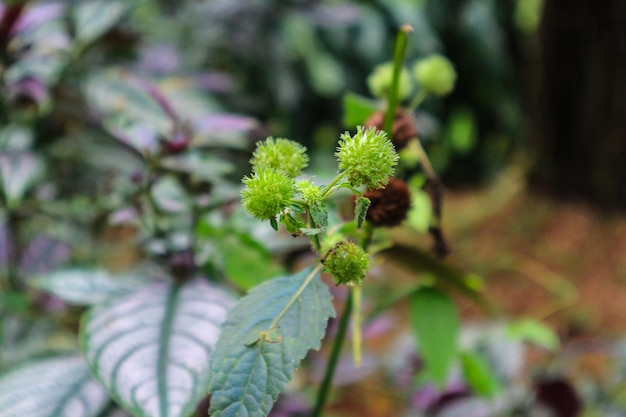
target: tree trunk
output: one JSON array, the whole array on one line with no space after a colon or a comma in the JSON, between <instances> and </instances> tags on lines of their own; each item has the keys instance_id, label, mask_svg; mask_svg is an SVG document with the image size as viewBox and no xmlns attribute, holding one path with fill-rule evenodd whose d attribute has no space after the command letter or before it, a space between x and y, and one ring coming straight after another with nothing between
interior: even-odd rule
<instances>
[{"instance_id":1,"label":"tree trunk","mask_svg":"<svg viewBox=\"0 0 626 417\"><path fill-rule=\"evenodd\" d=\"M546 0L540 32L540 50L539 89L535 108L533 141L534 163L530 175L530 186L561 196L587 200L605 207L626 208L626 0Z\"/></svg>"}]
</instances>

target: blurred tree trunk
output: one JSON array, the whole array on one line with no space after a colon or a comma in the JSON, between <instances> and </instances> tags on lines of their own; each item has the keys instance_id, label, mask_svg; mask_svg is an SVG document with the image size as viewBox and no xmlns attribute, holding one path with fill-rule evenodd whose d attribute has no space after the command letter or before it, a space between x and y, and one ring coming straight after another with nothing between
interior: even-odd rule
<instances>
[{"instance_id":1,"label":"blurred tree trunk","mask_svg":"<svg viewBox=\"0 0 626 417\"><path fill-rule=\"evenodd\" d=\"M536 153L530 176L531 187L565 197L582 198L602 206L626 208L626 0L546 0L540 32L540 66L538 71L539 85L534 117L533 149Z\"/></svg>"}]
</instances>

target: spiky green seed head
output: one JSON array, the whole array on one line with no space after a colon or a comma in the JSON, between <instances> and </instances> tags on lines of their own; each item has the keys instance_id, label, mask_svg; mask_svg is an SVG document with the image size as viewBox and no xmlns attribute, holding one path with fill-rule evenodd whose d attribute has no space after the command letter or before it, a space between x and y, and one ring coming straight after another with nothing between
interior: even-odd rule
<instances>
[{"instance_id":1,"label":"spiky green seed head","mask_svg":"<svg viewBox=\"0 0 626 417\"><path fill-rule=\"evenodd\" d=\"M392 143L385 132L377 130L373 127L367 128L359 126L356 133L353 137L347 132L341 135L336 154L340 171L345 172L352 186L357 187L364 184L371 189L378 189L384 187L388 180L394 173L398 160L398 156Z\"/></svg>"},{"instance_id":2,"label":"spiky green seed head","mask_svg":"<svg viewBox=\"0 0 626 417\"><path fill-rule=\"evenodd\" d=\"M456 72L452 64L448 59L441 55L434 54L416 62L414 68L414 74L421 87L432 94L440 96L444 96L450 93L454 88L457 76Z\"/></svg>"},{"instance_id":3,"label":"spiky green seed head","mask_svg":"<svg viewBox=\"0 0 626 417\"><path fill-rule=\"evenodd\" d=\"M252 173L250 177L244 177L242 181L245 186L241 193L243 207L251 214L255 217L264 220L268 220L273 219L289 205L295 192L295 181L283 172L273 169L266 169Z\"/></svg>"},{"instance_id":4,"label":"spiky green seed head","mask_svg":"<svg viewBox=\"0 0 626 417\"><path fill-rule=\"evenodd\" d=\"M258 172L268 169L273 169L282 172L292 178L299 176L304 168L308 165L308 157L306 153L306 148L298 143L289 139L268 137L265 141L258 142L252 158L250 161L254 172Z\"/></svg>"},{"instance_id":5,"label":"spiky green seed head","mask_svg":"<svg viewBox=\"0 0 626 417\"><path fill-rule=\"evenodd\" d=\"M300 193L302 197L309 205L321 201L322 197L322 191L319 186L315 185L311 180L300 180L296 182L296 190Z\"/></svg>"},{"instance_id":6,"label":"spiky green seed head","mask_svg":"<svg viewBox=\"0 0 626 417\"><path fill-rule=\"evenodd\" d=\"M391 88L393 75L393 61L377 65L367 79L367 84L373 96L380 98L386 98L389 90ZM398 97L401 100L408 98L411 94L413 87L410 75L406 68L402 68L399 76Z\"/></svg>"},{"instance_id":7,"label":"spiky green seed head","mask_svg":"<svg viewBox=\"0 0 626 417\"><path fill-rule=\"evenodd\" d=\"M338 285L342 284L349 285L360 285L369 269L369 259L364 250L353 242L349 241L341 241L329 250L323 260L324 268L333 276L334 282Z\"/></svg>"}]
</instances>

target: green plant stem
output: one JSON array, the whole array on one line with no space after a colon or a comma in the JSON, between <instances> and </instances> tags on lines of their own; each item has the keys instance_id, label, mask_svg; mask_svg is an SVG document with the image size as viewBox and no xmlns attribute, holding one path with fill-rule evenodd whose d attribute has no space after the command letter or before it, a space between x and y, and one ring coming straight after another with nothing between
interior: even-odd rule
<instances>
[{"instance_id":1,"label":"green plant stem","mask_svg":"<svg viewBox=\"0 0 626 417\"><path fill-rule=\"evenodd\" d=\"M388 93L388 99L387 108L384 120L383 128L390 138L392 134L393 121L395 114L395 110L398 104L398 91L400 75L403 64L406 49L407 37L408 33L414 31L410 25L403 25L400 29L396 38L394 50L392 83Z\"/></svg>"},{"instance_id":2,"label":"green plant stem","mask_svg":"<svg viewBox=\"0 0 626 417\"><path fill-rule=\"evenodd\" d=\"M426 90L422 89L415 95L415 96L408 107L407 110L412 111L414 111L423 101L427 96L427 94Z\"/></svg>"},{"instance_id":3,"label":"green plant stem","mask_svg":"<svg viewBox=\"0 0 626 417\"><path fill-rule=\"evenodd\" d=\"M344 173L340 173L324 188L323 193L321 199L324 200L333 190L338 183L343 179L345 175Z\"/></svg>"},{"instance_id":4,"label":"green plant stem","mask_svg":"<svg viewBox=\"0 0 626 417\"><path fill-rule=\"evenodd\" d=\"M313 417L320 417L327 400L331 387L334 374L340 353L344 342L348 324L352 315L353 303L353 291L351 287L342 313L337 332L326 368L323 380L318 392L314 409L311 415ZM363 240L361 245L366 252L371 242L374 230L371 224L367 223L365 229L366 235Z\"/></svg>"},{"instance_id":5,"label":"green plant stem","mask_svg":"<svg viewBox=\"0 0 626 417\"><path fill-rule=\"evenodd\" d=\"M337 332L329 359L322 382L317 395L315 407L311 415L313 417L320 417L327 400L331 387L335 369L340 355L347 330L349 320L352 314L353 298L352 290L350 290L346 303L342 312Z\"/></svg>"}]
</instances>

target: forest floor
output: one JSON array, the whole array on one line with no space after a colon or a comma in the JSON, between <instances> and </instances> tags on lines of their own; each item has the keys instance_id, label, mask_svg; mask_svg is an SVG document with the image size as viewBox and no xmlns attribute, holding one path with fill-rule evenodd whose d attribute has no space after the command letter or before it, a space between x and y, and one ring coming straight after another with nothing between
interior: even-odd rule
<instances>
[{"instance_id":1,"label":"forest floor","mask_svg":"<svg viewBox=\"0 0 626 417\"><path fill-rule=\"evenodd\" d=\"M478 274L485 279L487 298L492 301L507 315L514 317L523 315L546 320L564 337L569 335L618 337L626 333L626 215L611 214L600 211L582 202L567 202L552 200L546 196L533 194L525 188L522 174L512 168L491 184L479 190L449 192L446 199L445 218L448 239L454 250L450 260L464 269Z\"/></svg>"}]
</instances>

